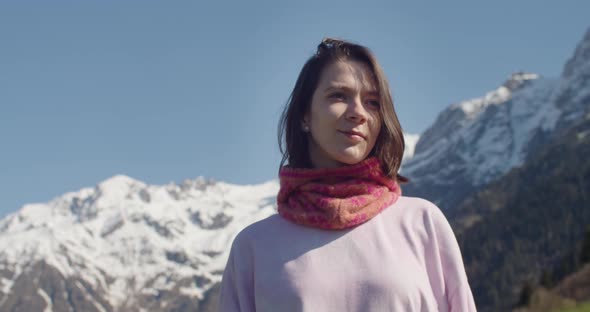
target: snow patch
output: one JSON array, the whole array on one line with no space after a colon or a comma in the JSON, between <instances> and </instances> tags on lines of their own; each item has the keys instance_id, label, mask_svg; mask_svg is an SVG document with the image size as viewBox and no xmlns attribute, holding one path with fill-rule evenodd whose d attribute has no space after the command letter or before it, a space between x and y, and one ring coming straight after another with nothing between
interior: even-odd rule
<instances>
[{"instance_id":1,"label":"snow patch","mask_svg":"<svg viewBox=\"0 0 590 312\"><path fill-rule=\"evenodd\" d=\"M4 278L0 278L0 285L2 293L7 294L9 293L14 283L14 281L9 279Z\"/></svg>"},{"instance_id":2,"label":"snow patch","mask_svg":"<svg viewBox=\"0 0 590 312\"><path fill-rule=\"evenodd\" d=\"M403 135L404 137L405 147L403 156L402 161L404 162L410 159L414 156L415 148L416 145L419 140L420 136L419 134L414 134L404 133Z\"/></svg>"},{"instance_id":3,"label":"snow patch","mask_svg":"<svg viewBox=\"0 0 590 312\"><path fill-rule=\"evenodd\" d=\"M203 295L202 292L194 288L182 287L180 289L179 287L179 292L184 295L191 297L196 297L194 298L202 299Z\"/></svg>"},{"instance_id":4,"label":"snow patch","mask_svg":"<svg viewBox=\"0 0 590 312\"><path fill-rule=\"evenodd\" d=\"M53 311L52 302L50 298L46 292L41 288L39 288L38 287L37 292L42 298L45 301L46 305L44 312L51 312Z\"/></svg>"}]
</instances>

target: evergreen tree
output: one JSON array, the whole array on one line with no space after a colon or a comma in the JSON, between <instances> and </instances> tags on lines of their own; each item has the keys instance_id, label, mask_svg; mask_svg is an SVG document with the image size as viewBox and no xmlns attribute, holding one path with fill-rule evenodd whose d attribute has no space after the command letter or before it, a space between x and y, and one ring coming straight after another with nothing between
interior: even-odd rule
<instances>
[{"instance_id":1,"label":"evergreen tree","mask_svg":"<svg viewBox=\"0 0 590 312\"><path fill-rule=\"evenodd\" d=\"M530 302L530 300L534 290L534 286L533 285L530 281L526 281L528 282L525 282L521 290L518 302L517 301L516 307L520 307L527 306Z\"/></svg>"},{"instance_id":2,"label":"evergreen tree","mask_svg":"<svg viewBox=\"0 0 590 312\"><path fill-rule=\"evenodd\" d=\"M540 284L542 286L545 288L549 289L553 287L554 281L553 275L551 271L548 270L544 270L541 275Z\"/></svg>"},{"instance_id":3,"label":"evergreen tree","mask_svg":"<svg viewBox=\"0 0 590 312\"><path fill-rule=\"evenodd\" d=\"M580 258L580 261L582 265L588 262L590 262L590 227L589 225L586 229L582 246Z\"/></svg>"}]
</instances>

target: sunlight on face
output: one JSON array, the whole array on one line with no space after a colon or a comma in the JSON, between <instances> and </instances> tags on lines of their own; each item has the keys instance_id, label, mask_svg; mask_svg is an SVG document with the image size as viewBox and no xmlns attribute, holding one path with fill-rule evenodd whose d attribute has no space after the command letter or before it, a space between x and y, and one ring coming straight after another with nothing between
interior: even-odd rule
<instances>
[{"instance_id":1,"label":"sunlight on face","mask_svg":"<svg viewBox=\"0 0 590 312\"><path fill-rule=\"evenodd\" d=\"M367 158L374 146L381 128L381 119L379 109L379 96L375 79L370 69L366 64L355 61L337 61L326 67L322 73L318 86L313 94L309 112L305 115L303 123L310 128L310 137L309 144L310 158L314 167L319 168L338 167L347 164L355 164Z\"/></svg>"}]
</instances>

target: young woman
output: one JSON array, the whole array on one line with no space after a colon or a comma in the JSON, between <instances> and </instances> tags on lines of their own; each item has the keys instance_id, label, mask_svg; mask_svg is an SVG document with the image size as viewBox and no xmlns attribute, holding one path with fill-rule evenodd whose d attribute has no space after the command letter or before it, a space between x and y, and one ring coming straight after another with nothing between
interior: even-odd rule
<instances>
[{"instance_id":1,"label":"young woman","mask_svg":"<svg viewBox=\"0 0 590 312\"><path fill-rule=\"evenodd\" d=\"M399 184L408 181L398 173L404 149L403 135L393 104L386 78L374 55L365 47L341 40L324 39L302 69L281 120L279 136L283 159L279 173L280 189L277 199L279 213L247 227L238 234L233 243L222 281L220 311L359 311L476 311L456 239L446 219L438 207L424 199L402 196Z\"/></svg>"}]
</instances>

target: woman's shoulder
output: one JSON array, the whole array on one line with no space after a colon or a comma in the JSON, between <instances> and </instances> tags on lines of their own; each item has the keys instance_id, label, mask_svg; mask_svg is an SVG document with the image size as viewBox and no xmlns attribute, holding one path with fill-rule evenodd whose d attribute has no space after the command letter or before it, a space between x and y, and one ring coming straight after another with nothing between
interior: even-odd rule
<instances>
[{"instance_id":1,"label":"woman's shoulder","mask_svg":"<svg viewBox=\"0 0 590 312\"><path fill-rule=\"evenodd\" d=\"M436 217L444 217L442 210L434 203L426 199L418 197L400 196L399 198L393 206L401 210L406 213L413 214L426 214L433 215Z\"/></svg>"},{"instance_id":2,"label":"woman's shoulder","mask_svg":"<svg viewBox=\"0 0 590 312\"><path fill-rule=\"evenodd\" d=\"M442 209L434 203L426 199L417 197L401 196L393 206L388 209L390 214L394 215L401 222L407 224L413 224L419 228L442 229L444 231L450 227L449 223Z\"/></svg>"},{"instance_id":3,"label":"woman's shoulder","mask_svg":"<svg viewBox=\"0 0 590 312\"><path fill-rule=\"evenodd\" d=\"M400 196L396 202L396 204L400 203L404 205L414 207L418 209L432 209L432 207L436 207L438 210L438 207L432 202L426 199L420 197L404 196Z\"/></svg>"},{"instance_id":4,"label":"woman's shoulder","mask_svg":"<svg viewBox=\"0 0 590 312\"><path fill-rule=\"evenodd\" d=\"M252 223L239 230L234 239L233 245L248 246L268 239L269 235L279 235L283 232L290 226L289 222L276 213Z\"/></svg>"}]
</instances>

